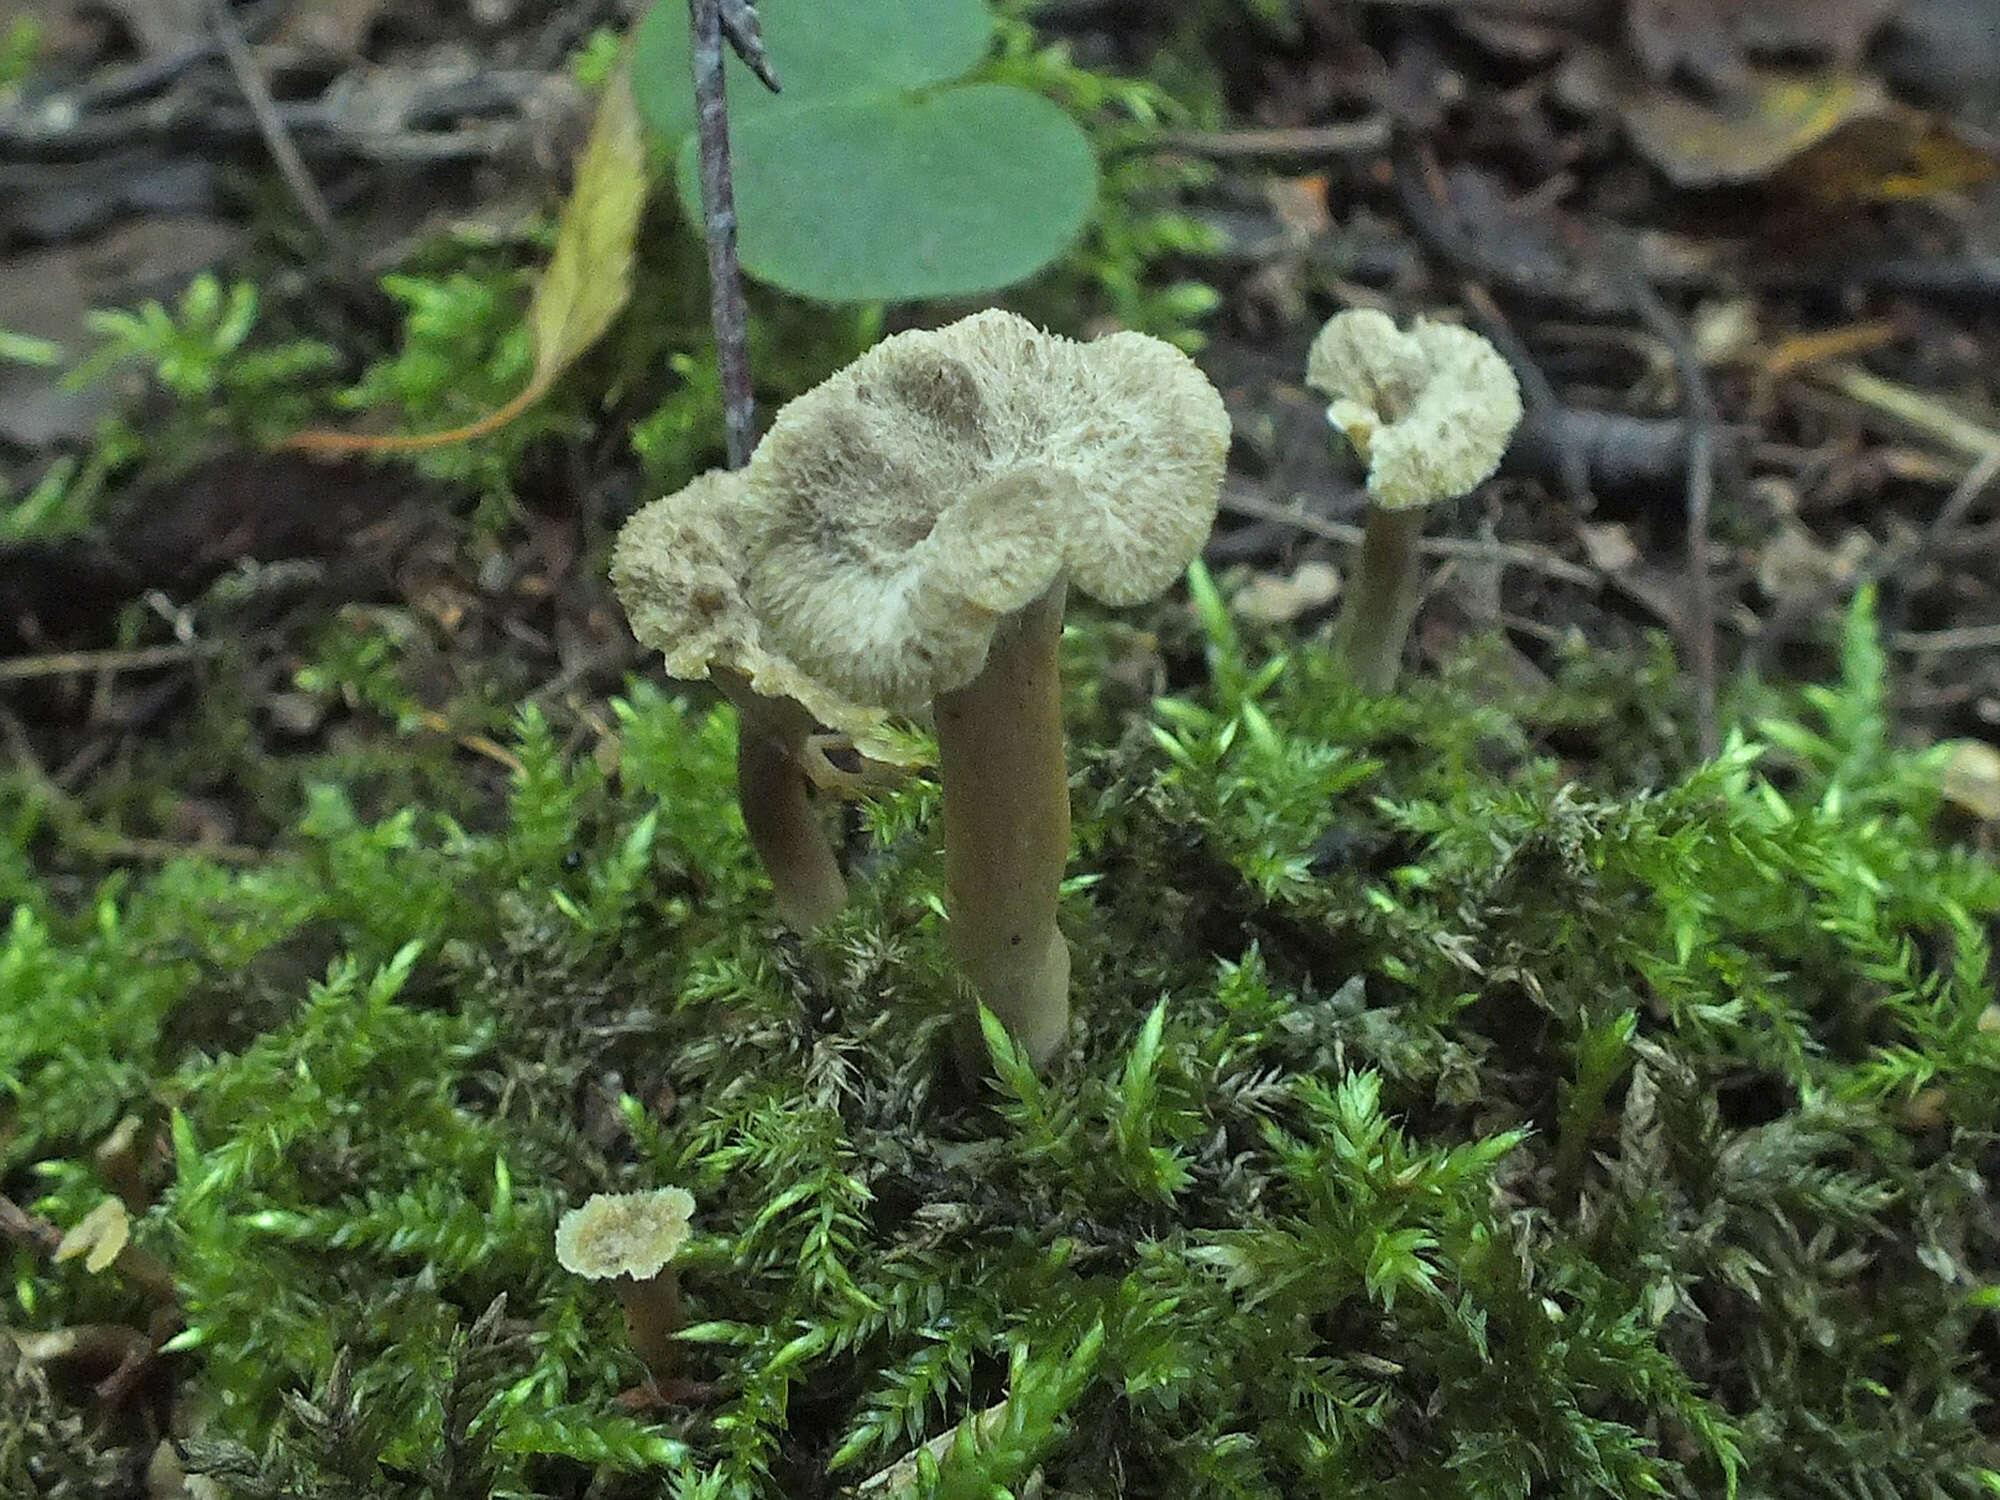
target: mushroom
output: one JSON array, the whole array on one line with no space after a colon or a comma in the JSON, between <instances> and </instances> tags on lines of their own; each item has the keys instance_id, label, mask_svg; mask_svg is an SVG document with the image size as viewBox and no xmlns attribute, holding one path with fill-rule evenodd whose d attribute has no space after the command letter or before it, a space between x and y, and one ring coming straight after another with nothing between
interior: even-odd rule
<instances>
[{"instance_id":1,"label":"mushroom","mask_svg":"<svg viewBox=\"0 0 2000 1500\"><path fill-rule=\"evenodd\" d=\"M743 595L769 649L848 702L908 715L933 706L942 777L949 948L976 993L1035 1063L1046 1061L1067 1034L1070 955L1055 918L1069 842L1069 801L1062 732L1058 654L1067 588L1119 606L1154 598L1182 573L1211 530L1230 431L1221 398L1190 359L1163 341L1127 332L1079 345L996 309L935 330L897 334L782 410L745 471L742 523ZM967 1060L982 1056L973 1027L963 1035ZM837 727L848 727L824 701L815 709Z\"/></svg>"},{"instance_id":2,"label":"mushroom","mask_svg":"<svg viewBox=\"0 0 2000 1500\"><path fill-rule=\"evenodd\" d=\"M1418 319L1405 334L1382 312L1358 308L1337 314L1320 330L1308 353L1307 382L1331 400L1327 416L1368 466L1367 487L1371 500L1357 573L1336 625L1336 638L1358 682L1378 694L1393 686L1418 599L1418 552L1426 505L1464 495L1493 474L1523 413L1518 387L1509 365L1483 337L1462 327Z\"/></svg>"},{"instance_id":3,"label":"mushroom","mask_svg":"<svg viewBox=\"0 0 2000 1500\"><path fill-rule=\"evenodd\" d=\"M555 1236L557 1259L565 1270L589 1279L612 1279L624 1310L628 1340L656 1379L665 1376L673 1364L673 1336L683 1324L677 1278L672 1262L687 1238L695 1201L688 1192L677 1187L623 1194L598 1194L561 1216Z\"/></svg>"},{"instance_id":4,"label":"mushroom","mask_svg":"<svg viewBox=\"0 0 2000 1500\"><path fill-rule=\"evenodd\" d=\"M811 933L846 904L846 884L808 794L807 742L819 720L862 728L878 717L821 687L770 647L742 595L742 472L717 470L701 475L685 488L640 510L623 528L615 546L610 576L638 641L663 653L669 674L685 681L711 680L738 711L738 800L749 837L771 879L781 919L796 930Z\"/></svg>"},{"instance_id":5,"label":"mushroom","mask_svg":"<svg viewBox=\"0 0 2000 1500\"><path fill-rule=\"evenodd\" d=\"M123 1202L115 1197L105 1197L87 1214L62 1235L51 1258L59 1263L82 1257L86 1271L96 1275L115 1267L120 1273L161 1300L171 1304L178 1296L174 1275L165 1264L131 1241L131 1219Z\"/></svg>"}]
</instances>

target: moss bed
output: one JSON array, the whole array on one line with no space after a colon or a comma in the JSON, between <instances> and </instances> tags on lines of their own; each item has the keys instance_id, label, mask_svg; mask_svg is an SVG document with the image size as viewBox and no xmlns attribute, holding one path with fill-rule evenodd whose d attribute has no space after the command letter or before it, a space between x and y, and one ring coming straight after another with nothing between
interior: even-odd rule
<instances>
[{"instance_id":1,"label":"moss bed","mask_svg":"<svg viewBox=\"0 0 2000 1500\"><path fill-rule=\"evenodd\" d=\"M148 1328L161 1349L102 1416L18 1348L0 1370L0 1494L67 1500L126 1492L168 1432L190 1496L988 1496L1971 1496L1993 1489L1994 1130L2000 1075L1989 959L2000 871L1963 847L1939 792L1940 758L1892 746L1868 601L1849 620L1844 680L1771 708L1754 737L1697 766L1666 657L1578 656L1552 689L1497 700L1480 654L1389 699L1359 695L1311 643L1266 658L1198 575L1194 609L1162 608L1153 633L1085 619L1066 641L1078 848L1063 914L1078 957L1074 1046L1038 1080L995 1032L991 1087L966 1091L943 1060L955 990L940 952L935 782L920 773L847 812L854 907L808 946L774 926L733 805L729 711L636 682L594 728L520 716L504 818L359 809L359 789L321 782L293 833L254 867L186 859L82 891L32 873L33 808L12 803L11 931L0 966L0 1077L15 1103L0 1168L34 1215L67 1228L121 1184L136 1244L171 1270L171 1303L126 1272L10 1250L6 1325ZM591 1192L672 1185L698 1200L679 1377L648 1394L609 1293L555 1265L555 1219ZM1173 697L1132 694L1135 657L1171 668ZM123 1153L92 1153L129 1116Z\"/></svg>"}]
</instances>

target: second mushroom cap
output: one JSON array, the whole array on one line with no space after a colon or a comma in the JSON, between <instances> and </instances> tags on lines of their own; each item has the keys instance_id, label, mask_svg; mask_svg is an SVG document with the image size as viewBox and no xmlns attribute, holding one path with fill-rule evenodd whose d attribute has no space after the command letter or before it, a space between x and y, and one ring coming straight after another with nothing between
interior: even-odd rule
<instances>
[{"instance_id":1,"label":"second mushroom cap","mask_svg":"<svg viewBox=\"0 0 2000 1500\"><path fill-rule=\"evenodd\" d=\"M1333 316L1316 337L1308 354L1307 383L1329 398L1328 420L1345 434L1368 466L1367 488L1374 503L1396 511L1465 495L1494 473L1523 414L1518 386L1511 368L1489 342L1469 329L1419 318L1405 333L1387 315L1372 309L1352 309Z\"/></svg>"}]
</instances>

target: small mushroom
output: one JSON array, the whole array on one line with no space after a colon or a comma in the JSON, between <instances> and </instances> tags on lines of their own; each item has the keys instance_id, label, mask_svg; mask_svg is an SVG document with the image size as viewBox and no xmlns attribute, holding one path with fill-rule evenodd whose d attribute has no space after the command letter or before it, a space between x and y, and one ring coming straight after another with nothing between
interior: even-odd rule
<instances>
[{"instance_id":1,"label":"small mushroom","mask_svg":"<svg viewBox=\"0 0 2000 1500\"><path fill-rule=\"evenodd\" d=\"M1358 309L1339 313L1322 328L1308 352L1307 383L1331 399L1327 416L1368 466L1369 513L1356 575L1336 625L1336 636L1357 680L1372 693L1392 687L1418 600L1418 552L1426 505L1464 495L1493 474L1523 413L1518 387L1509 365L1483 337L1462 327L1418 319L1406 334L1378 310Z\"/></svg>"},{"instance_id":2,"label":"small mushroom","mask_svg":"<svg viewBox=\"0 0 2000 1500\"><path fill-rule=\"evenodd\" d=\"M1069 949L1056 924L1057 895L1069 848L1069 804L1057 659L1067 587L1116 606L1153 598L1181 574L1211 530L1230 431L1220 396L1188 357L1158 339L1124 332L1085 345L1047 334L1012 314L989 310L940 329L896 335L783 409L744 472L743 594L769 648L845 700L908 715L932 705L940 750L950 950L975 990L1033 1061L1046 1061L1067 1033ZM966 1039L968 1061L980 1056L975 1029Z\"/></svg>"},{"instance_id":3,"label":"small mushroom","mask_svg":"<svg viewBox=\"0 0 2000 1500\"><path fill-rule=\"evenodd\" d=\"M656 1379L667 1376L674 1361L674 1335L683 1325L677 1277L672 1261L686 1241L695 1203L684 1189L668 1188L624 1194L598 1194L562 1215L555 1237L557 1259L565 1270L589 1279L612 1279L623 1308L629 1342Z\"/></svg>"},{"instance_id":4,"label":"small mushroom","mask_svg":"<svg viewBox=\"0 0 2000 1500\"><path fill-rule=\"evenodd\" d=\"M58 1264L81 1257L88 1272L98 1274L115 1267L120 1274L168 1304L178 1296L174 1276L165 1264L131 1241L131 1219L121 1199L107 1196L63 1235L51 1258Z\"/></svg>"},{"instance_id":5,"label":"small mushroom","mask_svg":"<svg viewBox=\"0 0 2000 1500\"><path fill-rule=\"evenodd\" d=\"M669 674L684 681L711 680L738 711L738 800L749 836L770 877L781 918L796 930L811 933L846 904L846 884L808 793L808 741L820 719L858 728L874 717L814 682L766 643L760 624L742 597L741 470L704 473L679 492L644 507L622 528L614 552L610 576L638 641L663 653Z\"/></svg>"}]
</instances>

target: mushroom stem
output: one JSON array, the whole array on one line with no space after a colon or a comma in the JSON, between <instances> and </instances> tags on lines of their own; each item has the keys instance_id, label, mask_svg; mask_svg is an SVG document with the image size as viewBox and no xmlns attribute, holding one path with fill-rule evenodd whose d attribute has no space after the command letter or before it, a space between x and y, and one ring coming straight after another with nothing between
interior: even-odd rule
<instances>
[{"instance_id":1,"label":"mushroom stem","mask_svg":"<svg viewBox=\"0 0 2000 1500\"><path fill-rule=\"evenodd\" d=\"M967 686L939 694L934 705L944 792L943 813L950 952L983 1001L1038 1067L1058 1048L1067 1031L1070 956L1056 921L1060 882L1068 858L1070 809L1061 715L1059 655L1065 587L1060 581L996 634L984 668ZM975 1025L961 1036L961 1060L983 1074L984 1048Z\"/></svg>"},{"instance_id":2,"label":"mushroom stem","mask_svg":"<svg viewBox=\"0 0 2000 1500\"><path fill-rule=\"evenodd\" d=\"M623 1309L628 1341L656 1380L667 1378L675 1363L675 1336L684 1323L675 1267L668 1266L652 1277L640 1280L628 1274L617 1277L614 1284Z\"/></svg>"},{"instance_id":3,"label":"mushroom stem","mask_svg":"<svg viewBox=\"0 0 2000 1500\"><path fill-rule=\"evenodd\" d=\"M737 774L739 803L749 837L771 880L780 917L798 933L811 933L832 919L846 904L847 890L835 854L811 802L804 762L807 741L816 726L810 714L791 700L765 697L719 672L714 675L739 712Z\"/></svg>"},{"instance_id":4,"label":"mushroom stem","mask_svg":"<svg viewBox=\"0 0 2000 1500\"><path fill-rule=\"evenodd\" d=\"M1373 503L1368 510L1362 547L1350 590L1336 624L1335 639L1354 677L1366 691L1377 694L1389 692L1397 678L1404 646L1419 603L1419 548L1425 517L1423 506L1395 508Z\"/></svg>"}]
</instances>

